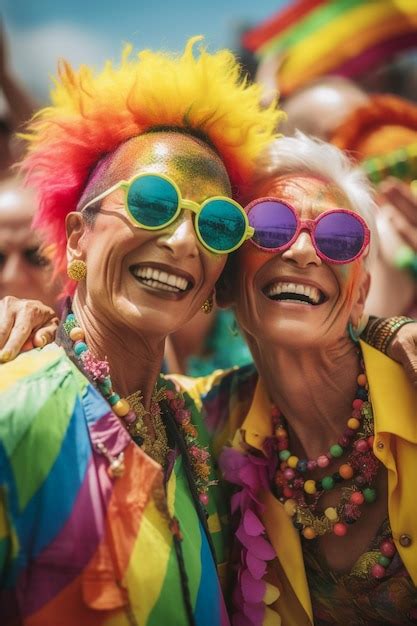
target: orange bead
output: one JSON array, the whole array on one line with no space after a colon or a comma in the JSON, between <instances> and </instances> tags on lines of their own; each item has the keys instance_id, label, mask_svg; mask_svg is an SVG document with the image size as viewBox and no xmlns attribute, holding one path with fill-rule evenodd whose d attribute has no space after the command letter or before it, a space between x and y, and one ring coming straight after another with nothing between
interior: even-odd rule
<instances>
[{"instance_id":1,"label":"orange bead","mask_svg":"<svg viewBox=\"0 0 417 626\"><path fill-rule=\"evenodd\" d=\"M288 434L285 428L282 427L278 427L275 431L275 436L279 439L284 439L288 438Z\"/></svg>"},{"instance_id":2,"label":"orange bead","mask_svg":"<svg viewBox=\"0 0 417 626\"><path fill-rule=\"evenodd\" d=\"M358 385L363 386L363 387L366 385L367 381L366 375L364 374L359 374L357 378Z\"/></svg>"},{"instance_id":3,"label":"orange bead","mask_svg":"<svg viewBox=\"0 0 417 626\"><path fill-rule=\"evenodd\" d=\"M342 464L339 468L339 473L342 478L346 480L352 478L353 474L353 469L350 464L345 463L347 464Z\"/></svg>"},{"instance_id":4,"label":"orange bead","mask_svg":"<svg viewBox=\"0 0 417 626\"><path fill-rule=\"evenodd\" d=\"M360 424L360 420L356 419L358 418L351 417L348 421L347 424L348 428L353 429L351 430L356 430L359 428Z\"/></svg>"},{"instance_id":5,"label":"orange bead","mask_svg":"<svg viewBox=\"0 0 417 626\"><path fill-rule=\"evenodd\" d=\"M75 342L76 341L83 341L85 338L85 334L82 328L78 327L73 327L70 332L69 335L70 339Z\"/></svg>"},{"instance_id":6,"label":"orange bead","mask_svg":"<svg viewBox=\"0 0 417 626\"><path fill-rule=\"evenodd\" d=\"M112 407L113 412L119 417L123 417L127 415L128 414L130 410L130 406L127 400L122 398L116 402Z\"/></svg>"},{"instance_id":7,"label":"orange bead","mask_svg":"<svg viewBox=\"0 0 417 626\"><path fill-rule=\"evenodd\" d=\"M314 529L311 527L305 527L302 532L303 536L307 539L313 539L316 537L316 533Z\"/></svg>"}]
</instances>

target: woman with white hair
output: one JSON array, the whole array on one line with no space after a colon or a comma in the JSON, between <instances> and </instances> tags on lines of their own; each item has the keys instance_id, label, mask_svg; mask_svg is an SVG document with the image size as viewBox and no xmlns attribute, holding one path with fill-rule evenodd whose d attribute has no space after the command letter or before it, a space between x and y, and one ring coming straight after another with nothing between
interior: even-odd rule
<instances>
[{"instance_id":1,"label":"woman with white hair","mask_svg":"<svg viewBox=\"0 0 417 626\"><path fill-rule=\"evenodd\" d=\"M377 244L373 216L373 198L364 177L337 148L300 135L278 140L264 156L246 210L255 236L230 258L216 296L222 305L232 306L252 352L256 364L218 376L204 397L207 424L215 429L223 476L236 487L232 500L236 536L234 596L235 624L279 623L276 612L284 625L377 624L415 624L417 601L417 528L413 478L417 471L417 396L401 368L384 354L357 340L365 321L363 312L370 283L370 263ZM381 334L388 334L395 325L391 320Z\"/></svg>"}]
</instances>

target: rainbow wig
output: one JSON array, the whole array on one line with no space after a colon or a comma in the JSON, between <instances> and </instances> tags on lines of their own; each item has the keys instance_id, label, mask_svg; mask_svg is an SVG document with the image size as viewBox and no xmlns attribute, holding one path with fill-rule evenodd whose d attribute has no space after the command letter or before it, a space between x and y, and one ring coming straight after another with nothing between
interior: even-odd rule
<instances>
[{"instance_id":1,"label":"rainbow wig","mask_svg":"<svg viewBox=\"0 0 417 626\"><path fill-rule=\"evenodd\" d=\"M125 47L118 69L108 61L101 73L96 74L87 66L81 66L77 72L66 62L60 62L58 77L51 95L52 104L36 114L29 124L25 137L29 143L28 153L22 163L28 184L37 190L39 206L34 226L44 229L48 242L56 245L56 269L59 274L66 270L65 251L66 247L65 218L68 213L75 210L92 171L103 156L112 152L121 144L156 127L170 127L202 133L214 147L225 165L234 189L238 188L250 179L257 157L273 138L282 113L277 110L274 102L268 109L261 106L261 87L249 84L241 76L240 67L231 51L222 50L210 55L202 46L195 57L193 47L203 37L194 37L189 40L182 55L173 56L165 52L142 51L133 57L131 45Z\"/></svg>"}]
</instances>

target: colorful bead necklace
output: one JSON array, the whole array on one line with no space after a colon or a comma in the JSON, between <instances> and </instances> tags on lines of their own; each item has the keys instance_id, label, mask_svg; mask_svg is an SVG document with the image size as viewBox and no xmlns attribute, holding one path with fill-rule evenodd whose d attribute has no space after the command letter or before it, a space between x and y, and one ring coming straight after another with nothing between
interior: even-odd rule
<instances>
[{"instance_id":1,"label":"colorful bead necklace","mask_svg":"<svg viewBox=\"0 0 417 626\"><path fill-rule=\"evenodd\" d=\"M198 432L196 428L191 422L191 412L186 406L185 400L181 393L163 387L159 389L155 386L149 411L146 410L142 402L142 395L140 391L136 392L125 398L121 398L114 390L110 375L110 368L107 360L99 360L91 352L85 342L85 334L73 314L69 313L63 325L66 333L73 342L73 350L84 371L88 374L104 397L109 403L114 413L123 420L125 427L136 443L142 447L146 453L159 463L164 466L168 450L168 444L166 430L161 417L161 402L166 401L173 414L176 423L185 441L195 484L200 502L203 506L207 506L209 500L208 496L209 488L216 481L210 481L210 456L208 450L198 444ZM109 459L111 473L113 477L120 475L123 465L123 459ZM105 455L107 450L99 450Z\"/></svg>"},{"instance_id":2,"label":"colorful bead necklace","mask_svg":"<svg viewBox=\"0 0 417 626\"><path fill-rule=\"evenodd\" d=\"M283 503L286 511L293 519L294 524L308 540L330 532L342 537L347 533L349 524L354 523L361 515L360 507L365 503L370 503L376 500L376 491L373 485L377 474L379 463L372 451L373 439L373 428L372 409L368 400L366 376L362 371L357 379L358 387L352 406L352 413L347 422L347 427L337 444L330 446L329 451L313 459L299 459L288 450L288 437L283 420L275 407L273 411L272 418L276 427L277 446L280 466L275 475L274 481L278 497ZM343 488L338 506L328 507L320 514L316 513L319 499L323 493L332 489L343 480L354 482ZM349 452L348 457L335 472L324 477L320 480L308 479L308 473L318 468L327 468L332 461L340 458Z\"/></svg>"},{"instance_id":3,"label":"colorful bead necklace","mask_svg":"<svg viewBox=\"0 0 417 626\"><path fill-rule=\"evenodd\" d=\"M360 518L362 506L376 501L377 493L374 485L380 464L373 452L373 442L374 438L372 406L368 399L367 381L361 360L362 371L357 378L358 388L352 406L352 412L347 422L347 427L337 444L333 444L325 454L320 455L315 459L300 459L291 453L288 446L288 435L283 418L276 407L272 407L272 420L275 428L276 446L280 465L274 476L274 489L285 510L305 539L312 539L331 532L337 536L345 536L350 526ZM369 574L376 579L383 578L387 568L397 550L392 538L387 538L381 544L369 568ZM318 502L322 494L330 490L343 480L352 482L341 490L341 496L337 505L327 507L322 513L317 513ZM347 454L347 458L336 471L320 480L307 479L308 472L314 471L317 467L322 468L328 467L331 462Z\"/></svg>"}]
</instances>

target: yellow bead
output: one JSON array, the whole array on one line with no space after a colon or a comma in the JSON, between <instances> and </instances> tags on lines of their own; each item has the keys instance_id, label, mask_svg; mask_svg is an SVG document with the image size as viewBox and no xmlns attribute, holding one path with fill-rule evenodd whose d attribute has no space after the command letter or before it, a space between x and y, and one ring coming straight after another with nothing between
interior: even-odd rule
<instances>
[{"instance_id":1,"label":"yellow bead","mask_svg":"<svg viewBox=\"0 0 417 626\"><path fill-rule=\"evenodd\" d=\"M316 481L312 480L306 480L304 484L304 488L305 492L311 495L316 493Z\"/></svg>"},{"instance_id":2,"label":"yellow bead","mask_svg":"<svg viewBox=\"0 0 417 626\"><path fill-rule=\"evenodd\" d=\"M78 327L73 327L75 328L72 328L69 334L71 340L75 342L76 341L83 341L85 338L85 334L82 328Z\"/></svg>"},{"instance_id":3,"label":"yellow bead","mask_svg":"<svg viewBox=\"0 0 417 626\"><path fill-rule=\"evenodd\" d=\"M290 456L287 460L287 463L288 467L295 469L299 460L299 458L298 457L293 455L294 456Z\"/></svg>"},{"instance_id":4,"label":"yellow bead","mask_svg":"<svg viewBox=\"0 0 417 626\"><path fill-rule=\"evenodd\" d=\"M357 430L358 429L360 425L360 421L356 418L352 417L348 420L347 424L348 428L349 428L353 430Z\"/></svg>"},{"instance_id":5,"label":"yellow bead","mask_svg":"<svg viewBox=\"0 0 417 626\"><path fill-rule=\"evenodd\" d=\"M307 539L313 539L316 537L316 533L314 529L311 527L305 527L302 532L303 536Z\"/></svg>"},{"instance_id":6,"label":"yellow bead","mask_svg":"<svg viewBox=\"0 0 417 626\"><path fill-rule=\"evenodd\" d=\"M117 415L117 416L122 417L126 416L129 412L130 408L130 406L126 399L121 398L123 399L118 400L112 407L113 412Z\"/></svg>"},{"instance_id":7,"label":"yellow bead","mask_svg":"<svg viewBox=\"0 0 417 626\"><path fill-rule=\"evenodd\" d=\"M295 500L293 499L287 499L284 504L284 508L286 512L289 516L293 516L296 512L297 508L297 504Z\"/></svg>"},{"instance_id":8,"label":"yellow bead","mask_svg":"<svg viewBox=\"0 0 417 626\"><path fill-rule=\"evenodd\" d=\"M328 519L333 522L334 522L338 521L339 517L338 518L337 510L333 507L329 507L325 509L324 513L327 518Z\"/></svg>"}]
</instances>

